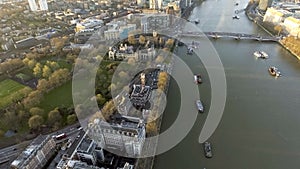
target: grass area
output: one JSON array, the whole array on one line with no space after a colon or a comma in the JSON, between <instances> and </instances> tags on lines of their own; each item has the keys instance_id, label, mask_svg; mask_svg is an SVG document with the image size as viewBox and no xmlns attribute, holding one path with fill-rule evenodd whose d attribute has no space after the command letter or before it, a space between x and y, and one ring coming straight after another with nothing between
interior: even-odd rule
<instances>
[{"instance_id":1,"label":"grass area","mask_svg":"<svg viewBox=\"0 0 300 169\"><path fill-rule=\"evenodd\" d=\"M32 77L26 74L22 73L19 73L15 76L23 80L24 81L30 81L28 80L32 79Z\"/></svg>"},{"instance_id":2,"label":"grass area","mask_svg":"<svg viewBox=\"0 0 300 169\"><path fill-rule=\"evenodd\" d=\"M73 105L72 96L72 82L70 81L65 84L55 89L44 95L44 99L42 101L38 106L39 107L43 109L44 109L46 115L47 115L49 111L53 110L54 108L63 106L64 107L69 107Z\"/></svg>"},{"instance_id":3,"label":"grass area","mask_svg":"<svg viewBox=\"0 0 300 169\"><path fill-rule=\"evenodd\" d=\"M69 63L66 63L68 62L64 60L60 60L56 62L60 65L61 68L68 68L66 69L71 70L73 65Z\"/></svg>"},{"instance_id":4,"label":"grass area","mask_svg":"<svg viewBox=\"0 0 300 169\"><path fill-rule=\"evenodd\" d=\"M0 108L6 107L8 105L14 100L12 99L19 99L10 97L13 95L15 98L15 96L19 96L22 97L20 95L16 95L17 92L25 87L25 86L15 81L10 79L7 79L0 82Z\"/></svg>"}]
</instances>

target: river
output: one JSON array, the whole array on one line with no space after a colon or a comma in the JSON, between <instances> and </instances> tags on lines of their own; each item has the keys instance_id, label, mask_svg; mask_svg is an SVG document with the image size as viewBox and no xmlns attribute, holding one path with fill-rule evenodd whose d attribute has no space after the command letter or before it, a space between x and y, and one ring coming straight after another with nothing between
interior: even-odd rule
<instances>
[{"instance_id":1,"label":"river","mask_svg":"<svg viewBox=\"0 0 300 169\"><path fill-rule=\"evenodd\" d=\"M172 149L156 157L154 164L154 169L272 169L299 169L300 165L300 110L300 61L277 43L263 43L255 41L245 40L238 41L229 39L219 39L210 41L221 59L225 71L227 86L227 95L224 113L218 127L209 139L212 144L213 158L209 159L205 158L202 145L198 141L199 135L207 116L208 108L215 105L210 105L211 93L211 84L207 77L207 73L200 61L194 56L185 56L186 49L182 48L178 50L178 55L183 56L182 58L189 66L194 71L201 72L204 77L204 83L199 86L201 97L206 109L205 114L199 114L193 127L184 140ZM239 14L240 20L232 19L235 10L244 8L248 2L247 0L240 1L239 5L235 6L233 0L206 0L201 5L196 7L191 14L190 19L199 18L200 22L197 26L204 31L238 32L252 34L268 35L255 24L248 20L244 13ZM163 132L172 125L176 118L176 113L180 107L180 92L175 80L171 80L168 96L168 103L165 111L163 115L162 128ZM284 75L277 79L269 75L267 68L272 65L277 66ZM256 59L253 55L254 50L264 50L270 55L270 59L264 60ZM195 102L191 98L190 102Z\"/></svg>"}]
</instances>

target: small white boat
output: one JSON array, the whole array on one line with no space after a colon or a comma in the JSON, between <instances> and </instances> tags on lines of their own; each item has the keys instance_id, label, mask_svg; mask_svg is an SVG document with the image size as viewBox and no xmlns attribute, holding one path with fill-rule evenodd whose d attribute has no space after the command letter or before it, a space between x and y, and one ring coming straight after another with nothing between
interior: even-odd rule
<instances>
[{"instance_id":1,"label":"small white boat","mask_svg":"<svg viewBox=\"0 0 300 169\"><path fill-rule=\"evenodd\" d=\"M234 14L233 19L239 19L241 18L237 15L235 15Z\"/></svg>"},{"instance_id":2,"label":"small white boat","mask_svg":"<svg viewBox=\"0 0 300 169\"><path fill-rule=\"evenodd\" d=\"M255 51L253 55L257 57L258 58L267 59L269 56L266 52L262 51Z\"/></svg>"},{"instance_id":3,"label":"small white boat","mask_svg":"<svg viewBox=\"0 0 300 169\"><path fill-rule=\"evenodd\" d=\"M197 108L200 113L203 113L204 109L203 105L201 101L202 100L196 100L196 104Z\"/></svg>"},{"instance_id":4,"label":"small white boat","mask_svg":"<svg viewBox=\"0 0 300 169\"><path fill-rule=\"evenodd\" d=\"M261 58L266 59L269 57L267 53L263 51L259 52L261 53Z\"/></svg>"}]
</instances>

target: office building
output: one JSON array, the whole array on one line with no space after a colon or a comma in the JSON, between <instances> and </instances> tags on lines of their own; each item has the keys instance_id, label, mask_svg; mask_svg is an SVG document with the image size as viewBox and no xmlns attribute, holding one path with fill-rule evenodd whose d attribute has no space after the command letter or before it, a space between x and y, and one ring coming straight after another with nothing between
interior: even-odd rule
<instances>
[{"instance_id":1,"label":"office building","mask_svg":"<svg viewBox=\"0 0 300 169\"><path fill-rule=\"evenodd\" d=\"M43 168L48 161L52 156L54 153L55 148L56 144L54 140L51 136L44 136L40 135L35 139L33 141L11 164L11 168L14 169L39 169Z\"/></svg>"},{"instance_id":2,"label":"office building","mask_svg":"<svg viewBox=\"0 0 300 169\"><path fill-rule=\"evenodd\" d=\"M40 10L44 11L49 9L48 8L47 0L39 0L39 2Z\"/></svg>"},{"instance_id":3,"label":"office building","mask_svg":"<svg viewBox=\"0 0 300 169\"><path fill-rule=\"evenodd\" d=\"M38 8L37 4L35 0L28 0L29 6L31 11L37 11L38 9Z\"/></svg>"},{"instance_id":4,"label":"office building","mask_svg":"<svg viewBox=\"0 0 300 169\"><path fill-rule=\"evenodd\" d=\"M142 149L145 139L145 125L142 120L138 118L130 117L126 116L126 119L123 115L123 117L114 122L108 123L99 119L95 119L92 124L91 122L89 125L88 135L101 147L108 151L109 151L118 155L122 155L132 157L138 157L142 153Z\"/></svg>"}]
</instances>

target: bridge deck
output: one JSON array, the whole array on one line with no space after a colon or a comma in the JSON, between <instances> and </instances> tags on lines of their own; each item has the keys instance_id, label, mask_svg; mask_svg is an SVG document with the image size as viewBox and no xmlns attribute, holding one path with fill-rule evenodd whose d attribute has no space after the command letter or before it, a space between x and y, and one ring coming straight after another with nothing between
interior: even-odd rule
<instances>
[{"instance_id":1,"label":"bridge deck","mask_svg":"<svg viewBox=\"0 0 300 169\"><path fill-rule=\"evenodd\" d=\"M220 38L233 38L237 40L249 40L266 41L272 41L276 42L281 39L279 38L281 37L271 36L262 36L251 34L240 33L222 32L184 32L179 36L196 37L204 37L204 36L217 39Z\"/></svg>"}]
</instances>

